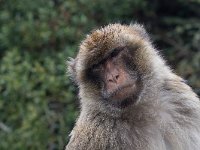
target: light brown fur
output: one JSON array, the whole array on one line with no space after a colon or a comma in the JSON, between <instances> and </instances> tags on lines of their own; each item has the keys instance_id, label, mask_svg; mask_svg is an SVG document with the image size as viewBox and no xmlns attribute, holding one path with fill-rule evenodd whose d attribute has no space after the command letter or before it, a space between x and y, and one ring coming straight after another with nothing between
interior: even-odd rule
<instances>
[{"instance_id":1,"label":"light brown fur","mask_svg":"<svg viewBox=\"0 0 200 150\"><path fill-rule=\"evenodd\" d=\"M76 59L69 61L69 71L72 77L79 87L79 95L81 103L81 113L71 134L71 138L65 150L200 150L200 102L196 95L187 84L184 83L183 79L173 73L162 58L157 51L152 45L147 33L141 25L136 24L130 25L112 24L94 31L81 43L79 52ZM96 64L109 54L111 50L120 46L126 46L131 50L132 60L136 66L142 77L143 86L139 96L137 102L125 108L119 108L109 105L101 100L100 92L95 84L88 83L85 77L85 73L88 68L95 64Z\"/></svg>"}]
</instances>

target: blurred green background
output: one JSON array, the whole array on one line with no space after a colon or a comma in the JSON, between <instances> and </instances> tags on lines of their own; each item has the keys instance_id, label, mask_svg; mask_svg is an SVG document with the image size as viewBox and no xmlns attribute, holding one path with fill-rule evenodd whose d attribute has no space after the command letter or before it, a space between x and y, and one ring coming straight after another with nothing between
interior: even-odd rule
<instances>
[{"instance_id":1,"label":"blurred green background","mask_svg":"<svg viewBox=\"0 0 200 150\"><path fill-rule=\"evenodd\" d=\"M200 95L200 1L198 0L128 0L42 0L0 0L0 150L46 150L44 149L52 150L63 149L68 140L68 135L73 126L78 113L79 104L76 89L69 80L66 74L66 61L69 56L75 56L80 42L90 30L94 29L103 25L116 22L123 23L137 22L143 23L150 33L155 45L161 52L167 61L178 74L184 77L193 88L196 93Z\"/></svg>"}]
</instances>

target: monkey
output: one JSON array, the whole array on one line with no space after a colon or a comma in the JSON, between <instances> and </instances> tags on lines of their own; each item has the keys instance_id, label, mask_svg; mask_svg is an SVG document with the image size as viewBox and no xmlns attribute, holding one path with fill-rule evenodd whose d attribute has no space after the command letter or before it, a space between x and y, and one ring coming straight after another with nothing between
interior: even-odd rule
<instances>
[{"instance_id":1,"label":"monkey","mask_svg":"<svg viewBox=\"0 0 200 150\"><path fill-rule=\"evenodd\" d=\"M117 24L110 24L99 29L92 31L81 43L76 58L71 58L68 62L68 71L71 78L78 87L79 91L78 95L80 99L80 114L70 135L70 139L65 148L67 150L200 150L200 102L198 97L186 83L182 78L175 74L155 47L149 35L142 24L135 23L130 25Z\"/></svg>"}]
</instances>

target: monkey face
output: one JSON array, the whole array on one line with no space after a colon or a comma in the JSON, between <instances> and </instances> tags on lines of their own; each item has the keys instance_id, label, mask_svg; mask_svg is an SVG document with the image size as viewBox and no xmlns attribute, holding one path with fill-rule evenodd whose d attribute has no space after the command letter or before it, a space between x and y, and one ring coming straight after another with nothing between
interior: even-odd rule
<instances>
[{"instance_id":1,"label":"monkey face","mask_svg":"<svg viewBox=\"0 0 200 150\"><path fill-rule=\"evenodd\" d=\"M93 65L87 72L88 80L93 83L98 85L100 92L101 90L101 95L103 99L104 100L105 100L109 103L116 104L120 106L127 104L127 102L134 102L136 99L141 87L141 82L139 74L136 68L131 61L130 53L127 47L118 47L111 51L110 55L109 55L97 64Z\"/></svg>"},{"instance_id":2,"label":"monkey face","mask_svg":"<svg viewBox=\"0 0 200 150\"><path fill-rule=\"evenodd\" d=\"M152 75L153 60L148 58L152 55L156 55L153 50L153 47L151 52L151 43L148 38L145 31L142 27L138 25L130 26L125 26L118 24L113 24L99 30L97 30L88 35L85 40L81 43L79 52L76 58L69 61L69 67L68 69L71 76L79 88L79 96L84 99L103 100L112 104L117 104L117 106L124 106L130 102L135 102L142 88L144 81L145 76Z\"/></svg>"}]
</instances>

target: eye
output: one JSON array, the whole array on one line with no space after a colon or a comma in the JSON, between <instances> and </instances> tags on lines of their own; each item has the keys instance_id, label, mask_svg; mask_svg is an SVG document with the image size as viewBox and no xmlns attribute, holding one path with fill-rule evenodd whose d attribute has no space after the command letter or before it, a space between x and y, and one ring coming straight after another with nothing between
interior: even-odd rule
<instances>
[{"instance_id":1,"label":"eye","mask_svg":"<svg viewBox=\"0 0 200 150\"><path fill-rule=\"evenodd\" d=\"M93 72L91 73L97 74L101 72L102 70L102 66L99 64L95 65L94 65L91 70Z\"/></svg>"},{"instance_id":2,"label":"eye","mask_svg":"<svg viewBox=\"0 0 200 150\"><path fill-rule=\"evenodd\" d=\"M112 52L110 56L111 58L116 57L119 53L120 52L116 50Z\"/></svg>"},{"instance_id":3,"label":"eye","mask_svg":"<svg viewBox=\"0 0 200 150\"><path fill-rule=\"evenodd\" d=\"M102 73L103 68L101 64L95 64L87 71L89 75L90 76L96 77L95 78L100 76Z\"/></svg>"},{"instance_id":4,"label":"eye","mask_svg":"<svg viewBox=\"0 0 200 150\"><path fill-rule=\"evenodd\" d=\"M122 58L126 68L130 71L131 69L131 71L135 71L136 69L136 65L131 58L126 55L124 55L123 58Z\"/></svg>"},{"instance_id":5,"label":"eye","mask_svg":"<svg viewBox=\"0 0 200 150\"><path fill-rule=\"evenodd\" d=\"M118 56L120 52L125 48L123 47L118 47L117 49L116 47L110 55L111 58Z\"/></svg>"},{"instance_id":6,"label":"eye","mask_svg":"<svg viewBox=\"0 0 200 150\"><path fill-rule=\"evenodd\" d=\"M93 65L87 72L87 77L88 81L90 81L92 83L99 85L101 83L102 69L103 71L102 67L103 68L102 66L98 64L99 65Z\"/></svg>"}]
</instances>

